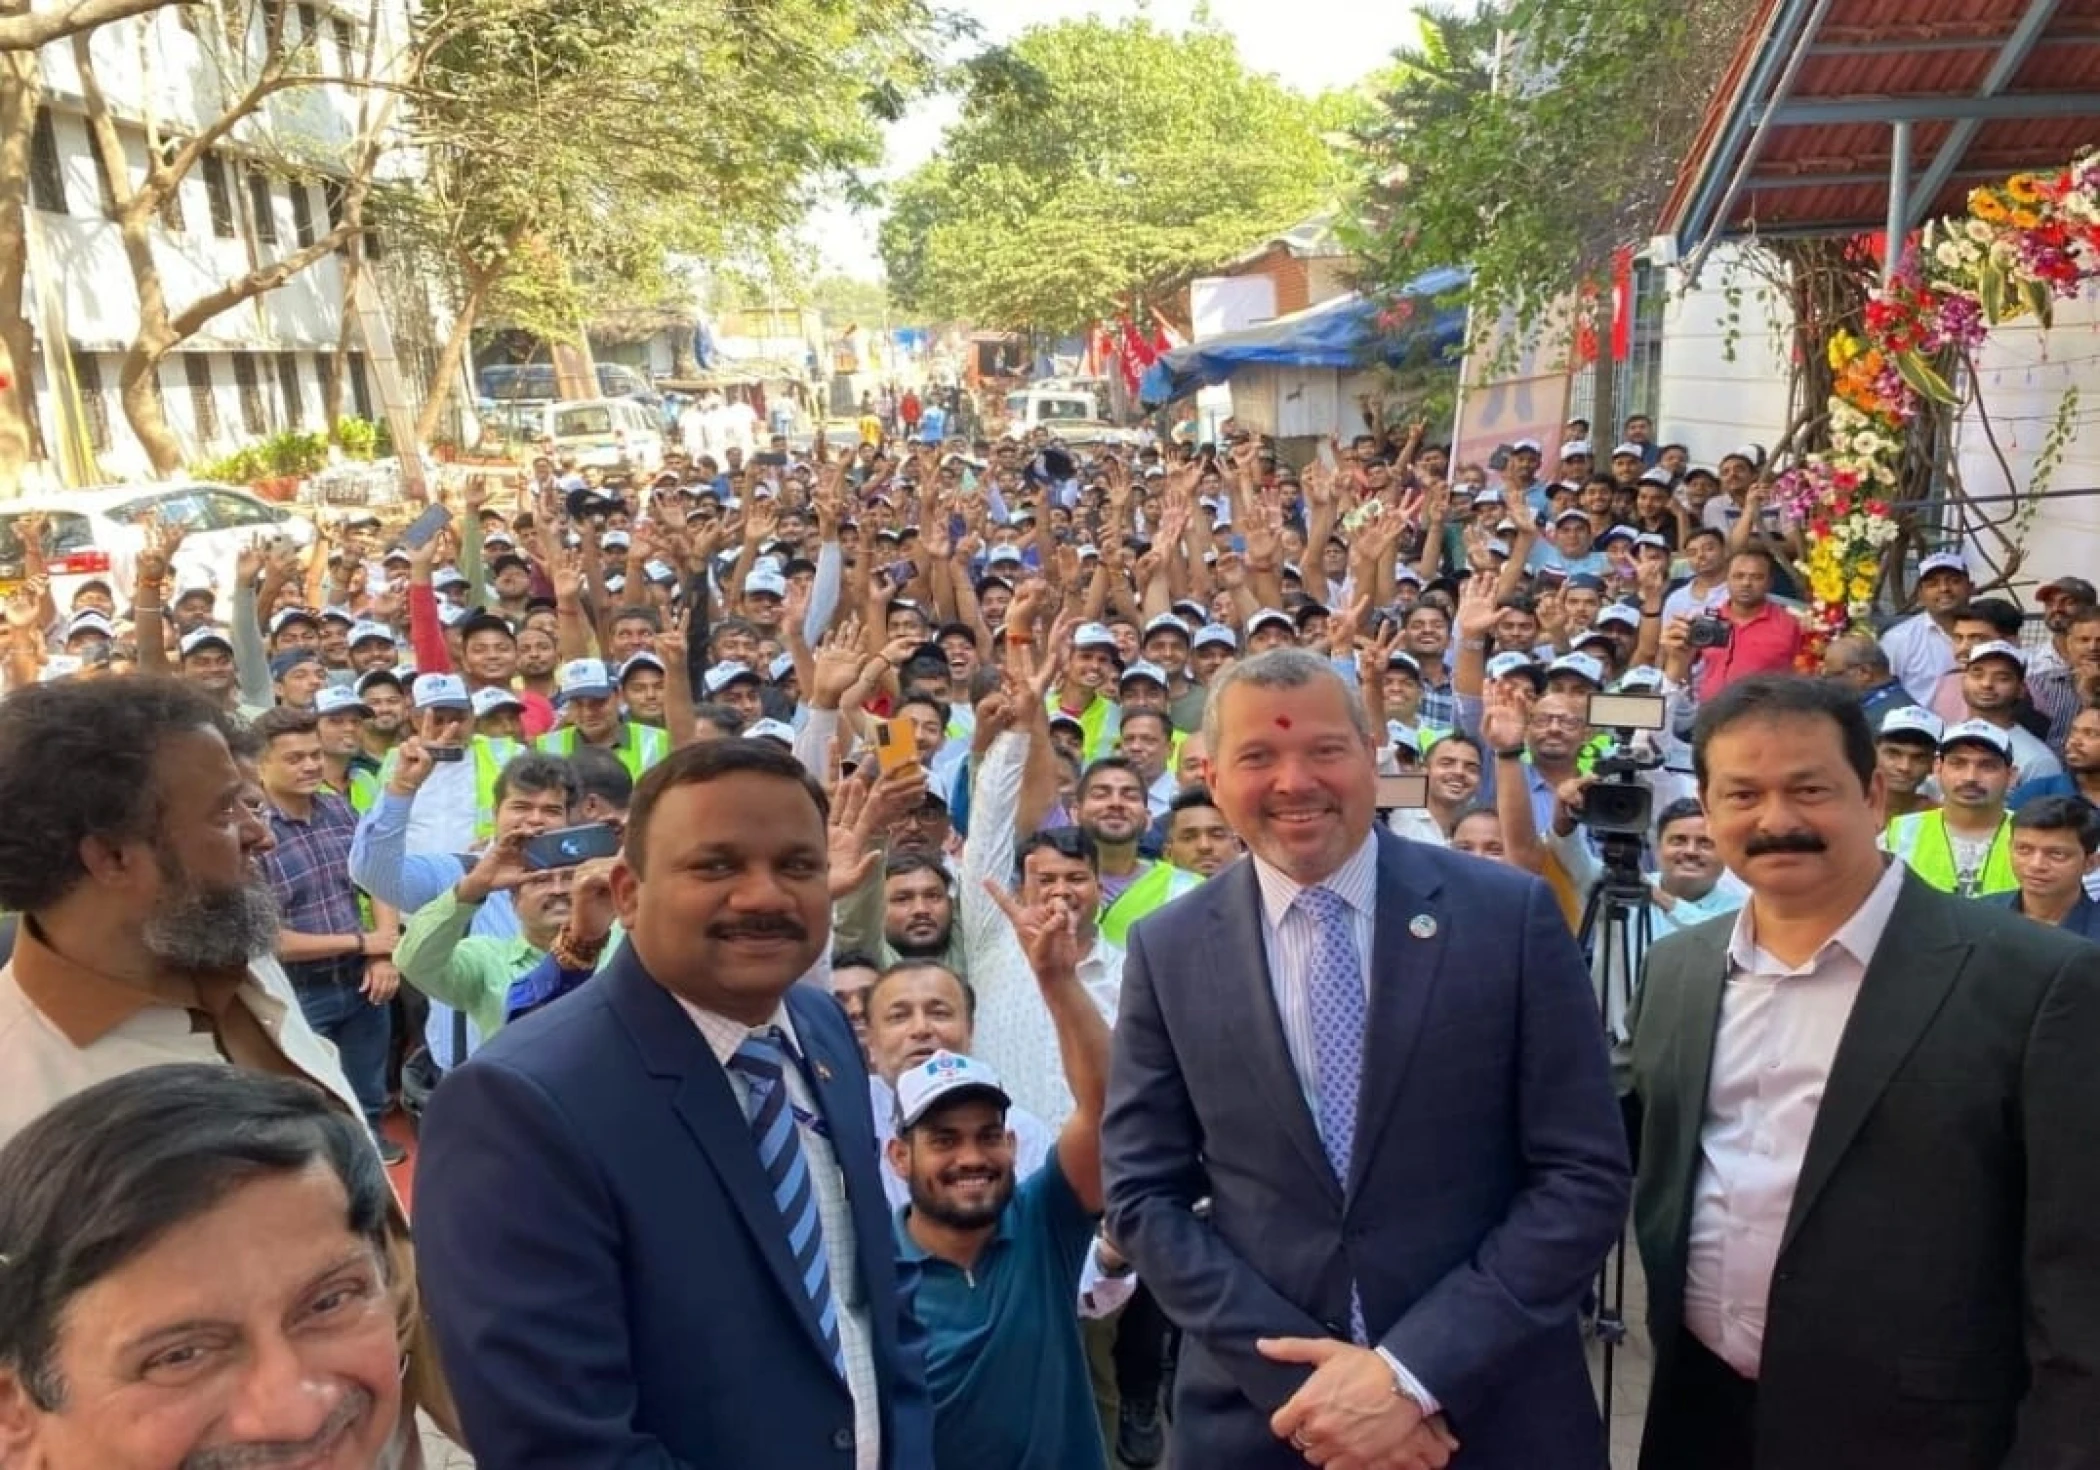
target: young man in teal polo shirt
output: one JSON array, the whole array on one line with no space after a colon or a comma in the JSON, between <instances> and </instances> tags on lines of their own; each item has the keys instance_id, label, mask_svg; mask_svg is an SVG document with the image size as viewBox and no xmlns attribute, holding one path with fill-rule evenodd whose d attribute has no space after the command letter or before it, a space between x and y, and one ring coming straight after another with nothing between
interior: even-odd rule
<instances>
[{"instance_id":1,"label":"young man in teal polo shirt","mask_svg":"<svg viewBox=\"0 0 2100 1470\"><path fill-rule=\"evenodd\" d=\"M1056 1029L1062 1063L1075 1106L1044 1166L1016 1185L1015 1138L1007 1126L1008 1094L989 1066L945 1050L898 1073L894 1137L888 1145L890 1163L909 1183L911 1200L895 1220L900 1255L921 1270L914 1309L928 1331L927 1370L935 1414L935 1464L942 1466L995 1466L1002 1470L1105 1470L1106 1456L1073 1301L1083 1265L1097 1234L1102 1203L1099 1134L1109 1059L1109 1031L1079 979L1076 917L1053 903L1026 910L994 892L1019 934Z\"/></svg>"}]
</instances>

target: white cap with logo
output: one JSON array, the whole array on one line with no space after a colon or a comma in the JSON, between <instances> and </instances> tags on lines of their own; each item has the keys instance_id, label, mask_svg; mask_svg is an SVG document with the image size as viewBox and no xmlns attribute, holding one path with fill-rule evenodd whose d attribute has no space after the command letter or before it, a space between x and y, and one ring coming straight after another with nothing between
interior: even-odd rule
<instances>
[{"instance_id":1,"label":"white cap with logo","mask_svg":"<svg viewBox=\"0 0 2100 1470\"><path fill-rule=\"evenodd\" d=\"M900 1072L895 1086L896 1126L900 1131L914 1126L937 1105L961 1095L982 1094L995 1098L1003 1108L1012 1102L995 1072L985 1063L941 1049L923 1062Z\"/></svg>"}]
</instances>

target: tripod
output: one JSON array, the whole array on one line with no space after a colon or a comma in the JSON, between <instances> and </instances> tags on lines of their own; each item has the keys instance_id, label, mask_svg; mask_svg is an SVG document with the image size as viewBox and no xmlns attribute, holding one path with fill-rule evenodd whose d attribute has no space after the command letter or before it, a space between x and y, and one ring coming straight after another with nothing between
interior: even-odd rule
<instances>
[{"instance_id":1,"label":"tripod","mask_svg":"<svg viewBox=\"0 0 2100 1470\"><path fill-rule=\"evenodd\" d=\"M1600 1016L1618 1071L1629 1036L1626 1017L1632 1006L1640 966L1653 937L1653 901L1640 868L1641 837L1622 833L1597 833L1605 873L1588 895L1579 928L1579 944L1590 959ZM1615 1352L1626 1339L1625 1306L1627 1258L1626 1236L1623 1227L1615 1247L1601 1269L1595 1289L1597 1304L1593 1333L1602 1347L1601 1391L1604 1420L1609 1425L1613 1411ZM1638 1146L1630 1097L1620 1099L1627 1122L1629 1152Z\"/></svg>"}]
</instances>

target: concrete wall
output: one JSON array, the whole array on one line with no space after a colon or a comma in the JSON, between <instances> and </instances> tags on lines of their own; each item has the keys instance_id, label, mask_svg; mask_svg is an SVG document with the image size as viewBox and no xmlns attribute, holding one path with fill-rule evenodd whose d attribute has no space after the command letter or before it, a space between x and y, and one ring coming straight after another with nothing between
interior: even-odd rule
<instances>
[{"instance_id":1,"label":"concrete wall","mask_svg":"<svg viewBox=\"0 0 2100 1470\"><path fill-rule=\"evenodd\" d=\"M1770 449L1788 424L1789 339L1790 309L1744 260L1740 247L1721 244L1709 254L1697 286L1687 289L1681 268L1670 270L1663 323L1663 349L1655 427L1658 443L1681 442L1689 448L1693 462L1712 465L1736 446L1752 441Z\"/></svg>"}]
</instances>

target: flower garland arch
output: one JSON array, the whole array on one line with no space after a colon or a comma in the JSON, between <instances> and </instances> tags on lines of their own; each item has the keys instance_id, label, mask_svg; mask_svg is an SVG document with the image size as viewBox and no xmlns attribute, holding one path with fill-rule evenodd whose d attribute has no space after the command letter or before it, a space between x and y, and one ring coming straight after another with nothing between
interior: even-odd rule
<instances>
[{"instance_id":1,"label":"flower garland arch","mask_svg":"<svg viewBox=\"0 0 2100 1470\"><path fill-rule=\"evenodd\" d=\"M1838 330L1827 345L1835 385L1828 401L1829 448L1805 458L1778 478L1775 498L1803 527L1810 608L1804 660L1818 660L1824 643L1870 617L1885 552L1903 534L1893 505L1906 431L1925 400L1954 405L1958 396L1932 361L1950 349L1967 355L1986 340L1990 327L2031 314L2046 328L2056 299L2074 296L2100 273L2100 150L2087 149L2056 173L2022 173L1969 193L1964 214L1925 225L1889 280L1868 298L1861 333Z\"/></svg>"}]
</instances>

